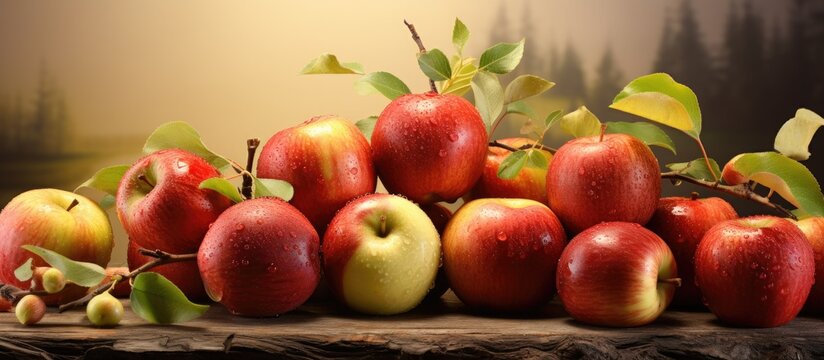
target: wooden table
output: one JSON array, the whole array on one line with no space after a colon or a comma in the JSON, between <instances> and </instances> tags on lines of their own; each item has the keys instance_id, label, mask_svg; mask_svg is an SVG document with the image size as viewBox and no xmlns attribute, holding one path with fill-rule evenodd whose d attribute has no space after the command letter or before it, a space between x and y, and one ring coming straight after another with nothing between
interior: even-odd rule
<instances>
[{"instance_id":1,"label":"wooden table","mask_svg":"<svg viewBox=\"0 0 824 360\"><path fill-rule=\"evenodd\" d=\"M24 327L9 313L0 314L0 358L86 358L93 359L130 358L174 359L235 357L249 359L268 357L275 354L298 358L333 357L376 358L460 357L475 358L642 358L696 358L701 357L731 359L761 358L824 359L824 321L820 318L800 317L785 327L770 329L743 329L726 327L718 323L710 313L669 311L652 325L629 329L613 329L588 326L572 321L558 304L551 304L538 314L516 317L497 317L472 314L448 293L441 303L424 306L410 313L391 317L358 316L328 303L313 303L278 318L252 319L231 316L221 307L215 304L204 317L180 325L162 326L148 324L128 310L121 326L113 329L99 329L91 327L80 310L59 314L51 312L36 326Z\"/></svg>"}]
</instances>

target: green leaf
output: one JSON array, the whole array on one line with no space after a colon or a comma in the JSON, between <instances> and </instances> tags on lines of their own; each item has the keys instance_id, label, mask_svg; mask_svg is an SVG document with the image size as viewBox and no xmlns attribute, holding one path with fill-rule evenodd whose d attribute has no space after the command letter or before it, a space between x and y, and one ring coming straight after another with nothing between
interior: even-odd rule
<instances>
[{"instance_id":1,"label":"green leaf","mask_svg":"<svg viewBox=\"0 0 824 360\"><path fill-rule=\"evenodd\" d=\"M110 194L105 194L101 199L99 203L99 206L104 210L110 209L111 208L115 206L116 202L116 198L115 196Z\"/></svg>"},{"instance_id":2,"label":"green leaf","mask_svg":"<svg viewBox=\"0 0 824 360\"><path fill-rule=\"evenodd\" d=\"M545 128L548 129L556 122L560 120L562 117L563 112L560 110L556 110L552 112L545 118Z\"/></svg>"},{"instance_id":3,"label":"green leaf","mask_svg":"<svg viewBox=\"0 0 824 360\"><path fill-rule=\"evenodd\" d=\"M528 159L527 152L526 150L519 150L508 155L501 163L498 169L497 174L498 177L506 180L514 178L526 164Z\"/></svg>"},{"instance_id":4,"label":"green leaf","mask_svg":"<svg viewBox=\"0 0 824 360\"><path fill-rule=\"evenodd\" d=\"M537 116L533 109L527 104L522 101L515 101L507 104L506 111L509 114L519 114L527 117L531 119L537 118Z\"/></svg>"},{"instance_id":5,"label":"green leaf","mask_svg":"<svg viewBox=\"0 0 824 360\"><path fill-rule=\"evenodd\" d=\"M170 324L188 321L201 316L209 309L208 305L195 304L188 300L181 290L170 281L160 274L152 272L145 272L136 276L133 282L129 305L136 314L148 322L158 324Z\"/></svg>"},{"instance_id":6,"label":"green leaf","mask_svg":"<svg viewBox=\"0 0 824 360\"><path fill-rule=\"evenodd\" d=\"M479 70L483 70L498 74L505 74L511 72L520 62L523 56L525 39L515 43L500 43L493 46L484 51L479 60Z\"/></svg>"},{"instance_id":7,"label":"green leaf","mask_svg":"<svg viewBox=\"0 0 824 360\"><path fill-rule=\"evenodd\" d=\"M819 127L824 126L824 118L814 112L804 108L797 109L796 116L786 122L780 129L775 139L774 148L781 153L793 159L802 161L809 159L811 154L809 151L809 145L815 133Z\"/></svg>"},{"instance_id":8,"label":"green leaf","mask_svg":"<svg viewBox=\"0 0 824 360\"><path fill-rule=\"evenodd\" d=\"M539 150L529 149L527 152L527 161L526 166L540 169L544 170L548 168L549 163L546 155Z\"/></svg>"},{"instance_id":9,"label":"green leaf","mask_svg":"<svg viewBox=\"0 0 824 360\"><path fill-rule=\"evenodd\" d=\"M94 263L74 261L54 251L33 245L23 245L22 248L37 255L52 267L56 268L62 272L67 280L83 287L89 287L97 285L105 278L105 270L100 266Z\"/></svg>"},{"instance_id":10,"label":"green leaf","mask_svg":"<svg viewBox=\"0 0 824 360\"><path fill-rule=\"evenodd\" d=\"M601 132L601 121L591 112L584 106L582 106L576 110L561 117L560 122L561 129L576 138L599 135Z\"/></svg>"},{"instance_id":11,"label":"green leaf","mask_svg":"<svg viewBox=\"0 0 824 360\"><path fill-rule=\"evenodd\" d=\"M209 189L217 192L232 200L235 204L243 201L243 198L236 186L226 179L219 177L213 177L203 181L198 185L199 189Z\"/></svg>"},{"instance_id":12,"label":"green leaf","mask_svg":"<svg viewBox=\"0 0 824 360\"><path fill-rule=\"evenodd\" d=\"M221 156L214 153L205 146L202 141L200 136L194 128L186 122L178 121L166 123L158 127L148 138L143 148L143 153L147 155L164 149L177 148L190 152L204 159L213 166L222 171L228 169L230 166L229 162Z\"/></svg>"},{"instance_id":13,"label":"green leaf","mask_svg":"<svg viewBox=\"0 0 824 360\"><path fill-rule=\"evenodd\" d=\"M475 99L475 105L488 129L497 118L503 110L504 103L503 94L503 90L499 81L496 75L486 72L478 72L473 79L471 85Z\"/></svg>"},{"instance_id":14,"label":"green leaf","mask_svg":"<svg viewBox=\"0 0 824 360\"><path fill-rule=\"evenodd\" d=\"M410 89L397 77L387 72L373 72L362 77L355 82L355 88L358 93L362 95L368 95L376 93L380 93L391 100L403 95L411 93Z\"/></svg>"},{"instance_id":15,"label":"green leaf","mask_svg":"<svg viewBox=\"0 0 824 360\"><path fill-rule=\"evenodd\" d=\"M463 96L470 88L471 82L478 71L476 66L473 64L474 59L462 59L458 58L452 65L452 77L443 83L441 89L441 94L453 94L459 96Z\"/></svg>"},{"instance_id":16,"label":"green leaf","mask_svg":"<svg viewBox=\"0 0 824 360\"><path fill-rule=\"evenodd\" d=\"M443 52L438 49L433 49L424 53L418 53L418 63L420 68L429 79L436 81L443 81L449 79L452 75L452 73L448 58L444 54Z\"/></svg>"},{"instance_id":17,"label":"green leaf","mask_svg":"<svg viewBox=\"0 0 824 360\"><path fill-rule=\"evenodd\" d=\"M16 279L22 282L29 280L33 277L33 258L30 258L20 266L14 270L14 274Z\"/></svg>"},{"instance_id":18,"label":"green leaf","mask_svg":"<svg viewBox=\"0 0 824 360\"><path fill-rule=\"evenodd\" d=\"M254 177L254 198L265 197L278 197L287 202L291 200L294 194L294 189L290 183L284 180L272 179L266 179Z\"/></svg>"},{"instance_id":19,"label":"green leaf","mask_svg":"<svg viewBox=\"0 0 824 360\"><path fill-rule=\"evenodd\" d=\"M460 19L456 18L455 21L452 34L452 41L458 53L462 53L462 51L470 36L470 31Z\"/></svg>"},{"instance_id":20,"label":"green leaf","mask_svg":"<svg viewBox=\"0 0 824 360\"><path fill-rule=\"evenodd\" d=\"M555 83L546 80L538 76L528 75L520 75L507 85L505 92L505 103L511 103L520 100L539 95L553 87Z\"/></svg>"},{"instance_id":21,"label":"green leaf","mask_svg":"<svg viewBox=\"0 0 824 360\"><path fill-rule=\"evenodd\" d=\"M814 216L824 216L824 198L819 184L811 172L801 163L781 154L774 152L763 152L759 153L749 153L738 155L731 161L732 168L749 180L754 181L773 190L782 197L795 206Z\"/></svg>"},{"instance_id":22,"label":"green leaf","mask_svg":"<svg viewBox=\"0 0 824 360\"><path fill-rule=\"evenodd\" d=\"M117 190L121 179L125 173L130 167L127 165L117 165L104 168L99 170L89 179L80 185L74 190L75 192L84 187L93 188L104 192L111 195L116 195Z\"/></svg>"},{"instance_id":23,"label":"green leaf","mask_svg":"<svg viewBox=\"0 0 824 360\"><path fill-rule=\"evenodd\" d=\"M371 116L360 120L356 122L356 126L363 134L366 139L370 141L370 139L378 118L377 116Z\"/></svg>"},{"instance_id":24,"label":"green leaf","mask_svg":"<svg viewBox=\"0 0 824 360\"><path fill-rule=\"evenodd\" d=\"M325 53L312 60L301 70L300 74L363 74L363 66L357 63L340 63L335 55L327 53Z\"/></svg>"},{"instance_id":25,"label":"green leaf","mask_svg":"<svg viewBox=\"0 0 824 360\"><path fill-rule=\"evenodd\" d=\"M701 113L696 95L690 88L675 81L670 75L663 73L656 73L637 78L629 83L614 99L611 108L639 116L680 130L697 139L700 134L702 123Z\"/></svg>"},{"instance_id":26,"label":"green leaf","mask_svg":"<svg viewBox=\"0 0 824 360\"><path fill-rule=\"evenodd\" d=\"M649 146L658 146L669 150L674 154L676 154L675 144L669 136L660 128L654 124L643 122L606 122L607 128L605 133L618 133L627 134L635 137L642 141Z\"/></svg>"},{"instance_id":27,"label":"green leaf","mask_svg":"<svg viewBox=\"0 0 824 360\"><path fill-rule=\"evenodd\" d=\"M687 162L666 164L666 167L675 172L689 176L696 179L708 181L715 181L715 177L706 164L706 160L703 157ZM721 172L718 164L715 160L710 158L709 161L715 174L721 174Z\"/></svg>"}]
</instances>

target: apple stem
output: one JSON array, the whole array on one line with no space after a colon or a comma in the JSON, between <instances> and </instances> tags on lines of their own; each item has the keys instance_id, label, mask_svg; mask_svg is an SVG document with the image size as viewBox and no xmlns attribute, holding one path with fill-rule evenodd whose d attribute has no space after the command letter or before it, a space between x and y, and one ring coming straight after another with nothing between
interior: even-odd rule
<instances>
[{"instance_id":1,"label":"apple stem","mask_svg":"<svg viewBox=\"0 0 824 360\"><path fill-rule=\"evenodd\" d=\"M78 205L79 205L79 201L75 198L71 202L66 209L67 212L69 212L75 207Z\"/></svg>"},{"instance_id":2,"label":"apple stem","mask_svg":"<svg viewBox=\"0 0 824 360\"><path fill-rule=\"evenodd\" d=\"M256 150L260 144L260 140L256 138L252 138L247 140L247 158L246 171L243 175L243 179L241 192L246 199L250 199L253 197L253 193L252 189L253 181L251 174L253 167Z\"/></svg>"},{"instance_id":3,"label":"apple stem","mask_svg":"<svg viewBox=\"0 0 824 360\"><path fill-rule=\"evenodd\" d=\"M496 140L489 142L489 147L497 147L505 149L511 152L515 152L521 150L527 150L533 148L541 150L547 151L553 154L558 151L557 149L543 145L538 143L532 144L527 144L522 146L518 148L515 148L500 142Z\"/></svg>"},{"instance_id":4,"label":"apple stem","mask_svg":"<svg viewBox=\"0 0 824 360\"><path fill-rule=\"evenodd\" d=\"M380 218L380 222L379 237L385 237L386 235L386 220L387 220L385 215L381 215Z\"/></svg>"},{"instance_id":5,"label":"apple stem","mask_svg":"<svg viewBox=\"0 0 824 360\"><path fill-rule=\"evenodd\" d=\"M404 23L409 30L411 34L413 39L417 45L421 54L426 54L426 49L424 45L413 24L409 23L408 21L404 19ZM430 90L434 93L438 93L434 80L429 79Z\"/></svg>"},{"instance_id":6,"label":"apple stem","mask_svg":"<svg viewBox=\"0 0 824 360\"><path fill-rule=\"evenodd\" d=\"M155 185L151 183L145 175L146 174L141 174L136 178L141 181L148 185L149 187L154 188L155 186Z\"/></svg>"},{"instance_id":7,"label":"apple stem","mask_svg":"<svg viewBox=\"0 0 824 360\"><path fill-rule=\"evenodd\" d=\"M600 126L600 135L599 142L602 142L607 128L607 124L602 123Z\"/></svg>"},{"instance_id":8,"label":"apple stem","mask_svg":"<svg viewBox=\"0 0 824 360\"><path fill-rule=\"evenodd\" d=\"M681 287L682 283L682 279L680 278L670 278L666 279L660 279L659 278L658 283L668 284L672 284L676 287Z\"/></svg>"},{"instance_id":9,"label":"apple stem","mask_svg":"<svg viewBox=\"0 0 824 360\"><path fill-rule=\"evenodd\" d=\"M697 200L699 196L699 193L694 191L692 193L691 191L690 198L692 200Z\"/></svg>"}]
</instances>

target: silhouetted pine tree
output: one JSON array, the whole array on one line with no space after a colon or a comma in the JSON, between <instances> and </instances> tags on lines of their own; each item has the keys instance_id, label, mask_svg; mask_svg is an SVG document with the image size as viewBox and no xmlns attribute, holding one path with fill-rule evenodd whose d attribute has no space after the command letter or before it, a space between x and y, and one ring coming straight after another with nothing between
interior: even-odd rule
<instances>
[{"instance_id":1,"label":"silhouetted pine tree","mask_svg":"<svg viewBox=\"0 0 824 360\"><path fill-rule=\"evenodd\" d=\"M586 95L587 95L585 78L581 64L581 59L577 51L571 41L568 41L564 52L563 59L558 70L558 74L553 77L557 84L553 92L557 95L567 97L570 101L570 108L574 108L586 102Z\"/></svg>"},{"instance_id":2,"label":"silhouetted pine tree","mask_svg":"<svg viewBox=\"0 0 824 360\"><path fill-rule=\"evenodd\" d=\"M664 25L659 43L656 59L653 66L653 72L667 72L671 70L677 59L675 55L674 42L674 31L671 18L668 14L664 21Z\"/></svg>"},{"instance_id":3,"label":"silhouetted pine tree","mask_svg":"<svg viewBox=\"0 0 824 360\"><path fill-rule=\"evenodd\" d=\"M506 2L502 2L497 13L497 17L493 23L492 28L490 34L490 39L489 44L492 45L502 42L509 42L513 40L510 39L509 22L506 10Z\"/></svg>"},{"instance_id":4,"label":"silhouetted pine tree","mask_svg":"<svg viewBox=\"0 0 824 360\"><path fill-rule=\"evenodd\" d=\"M527 39L525 47L524 57L515 72L517 74L529 74L544 75L540 73L543 68L543 62L540 56L540 48L537 35L532 18L530 2L525 1L521 21L521 31L520 36ZM521 39L513 38L507 41L516 41Z\"/></svg>"},{"instance_id":5,"label":"silhouetted pine tree","mask_svg":"<svg viewBox=\"0 0 824 360\"><path fill-rule=\"evenodd\" d=\"M768 120L763 114L766 96L764 90L765 78L758 74L765 74L765 51L764 46L765 40L763 19L755 13L751 2L747 1L744 5L743 15L739 15L737 8L731 9L725 36L725 57L722 69L723 78L721 90L716 99L723 102L716 104L719 110L723 111L725 119L724 124L732 128L744 128L755 123L765 124Z\"/></svg>"},{"instance_id":6,"label":"silhouetted pine tree","mask_svg":"<svg viewBox=\"0 0 824 360\"><path fill-rule=\"evenodd\" d=\"M596 69L596 78L589 97L588 106L596 115L603 116L608 113L608 106L611 104L614 97L623 88L624 82L623 76L620 70L616 65L611 46L607 45L604 53Z\"/></svg>"}]
</instances>

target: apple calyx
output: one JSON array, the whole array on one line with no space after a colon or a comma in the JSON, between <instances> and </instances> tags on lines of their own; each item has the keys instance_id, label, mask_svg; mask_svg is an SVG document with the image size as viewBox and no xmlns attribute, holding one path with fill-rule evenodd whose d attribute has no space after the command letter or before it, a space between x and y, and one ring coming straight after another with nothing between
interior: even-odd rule
<instances>
[{"instance_id":1,"label":"apple calyx","mask_svg":"<svg viewBox=\"0 0 824 360\"><path fill-rule=\"evenodd\" d=\"M679 276L675 278L659 279L658 282L660 284L669 284L674 285L677 289L677 287L681 287L682 283L682 280Z\"/></svg>"},{"instance_id":2,"label":"apple calyx","mask_svg":"<svg viewBox=\"0 0 824 360\"><path fill-rule=\"evenodd\" d=\"M155 186L156 185L151 183L151 182L145 174L140 174L137 178L144 183L149 186L150 189L154 188Z\"/></svg>"},{"instance_id":3,"label":"apple calyx","mask_svg":"<svg viewBox=\"0 0 824 360\"><path fill-rule=\"evenodd\" d=\"M79 205L79 201L75 198L76 199L73 199L71 203L70 203L66 209L67 212L70 212L75 206Z\"/></svg>"}]
</instances>

